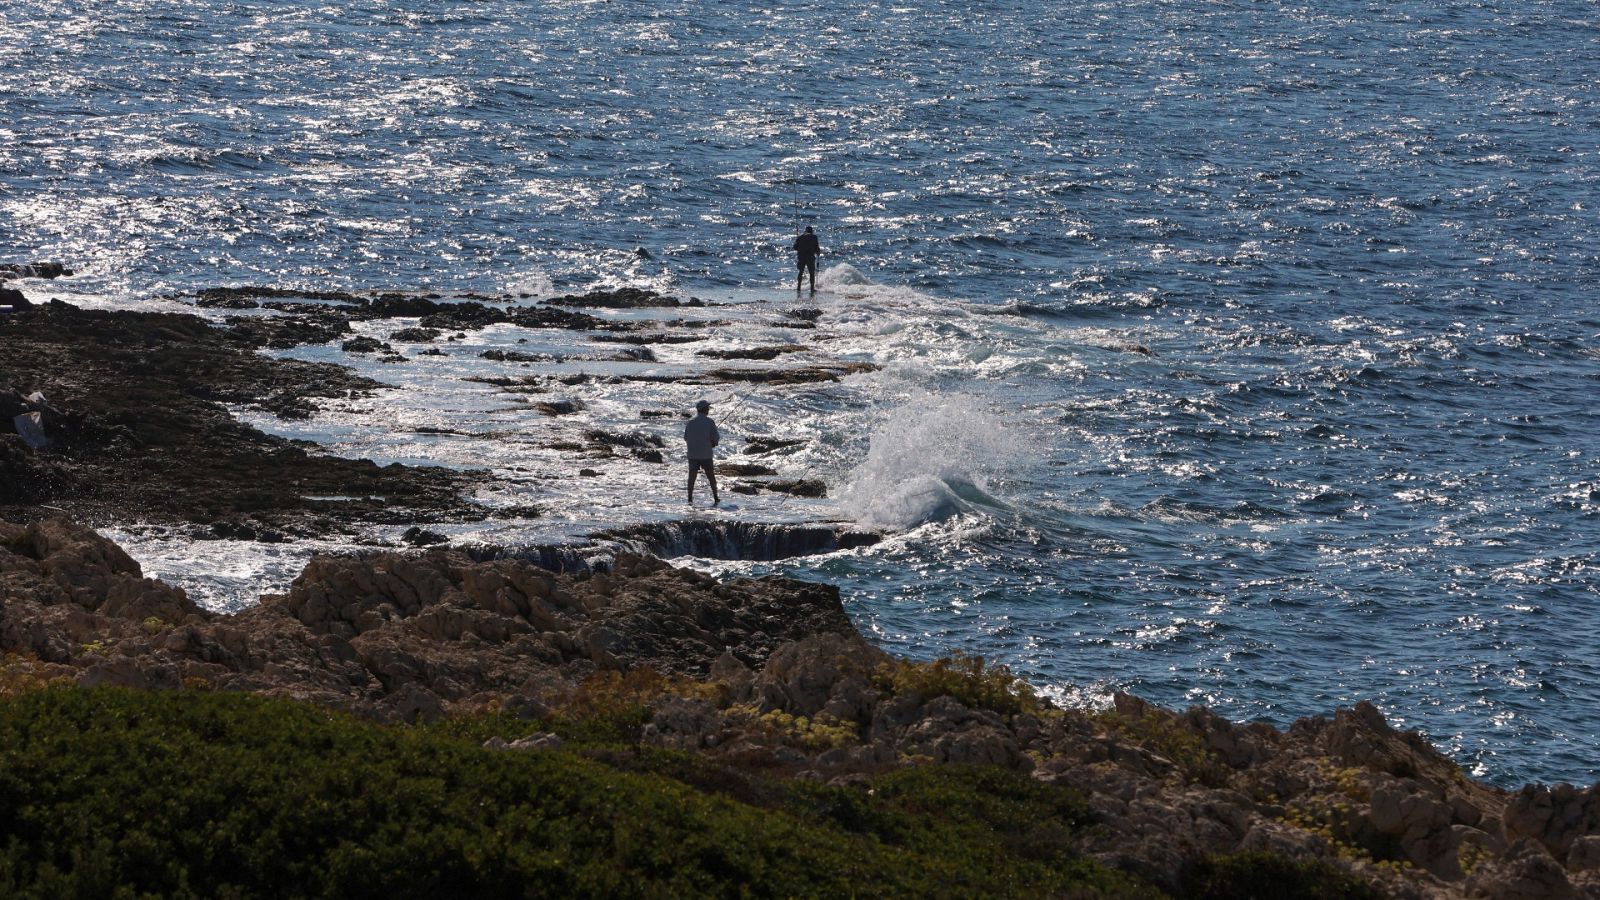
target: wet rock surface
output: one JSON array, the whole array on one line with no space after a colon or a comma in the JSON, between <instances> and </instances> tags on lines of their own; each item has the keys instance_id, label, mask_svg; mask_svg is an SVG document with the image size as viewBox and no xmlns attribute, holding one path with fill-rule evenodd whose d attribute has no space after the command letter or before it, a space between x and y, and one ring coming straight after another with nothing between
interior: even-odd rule
<instances>
[{"instance_id":1,"label":"wet rock surface","mask_svg":"<svg viewBox=\"0 0 1600 900\"><path fill-rule=\"evenodd\" d=\"M686 556L715 559L768 561L875 545L882 539L879 535L843 525L808 524L804 525L692 520L645 524L596 532L590 538L635 552L670 558Z\"/></svg>"},{"instance_id":2,"label":"wet rock surface","mask_svg":"<svg viewBox=\"0 0 1600 900\"><path fill-rule=\"evenodd\" d=\"M57 262L36 262L24 264L10 263L0 264L0 281L22 278L52 280L57 278L73 276L74 271Z\"/></svg>"},{"instance_id":3,"label":"wet rock surface","mask_svg":"<svg viewBox=\"0 0 1600 900\"><path fill-rule=\"evenodd\" d=\"M459 516L468 510L459 493L476 478L472 474L319 456L288 440L269 436L236 420L222 404L241 404L288 418L309 416L322 400L364 395L379 385L339 366L269 358L239 346L229 331L188 315L91 311L52 301L1 318L0 394L13 397L39 394L49 401L38 420L51 445L34 448L8 418L0 444L0 516L27 521L62 511L89 522L210 523L228 521L291 536L323 533L365 523ZM357 498L334 505L307 498L334 495Z\"/></svg>"},{"instance_id":4,"label":"wet rock surface","mask_svg":"<svg viewBox=\"0 0 1600 900\"><path fill-rule=\"evenodd\" d=\"M682 300L649 290L634 288L623 288L609 291L594 291L581 295L568 295L549 299L548 303L559 306L615 308L691 307L704 307L705 303L697 299Z\"/></svg>"},{"instance_id":5,"label":"wet rock surface","mask_svg":"<svg viewBox=\"0 0 1600 900\"><path fill-rule=\"evenodd\" d=\"M696 355L725 360L742 359L771 360L788 353L805 352L808 348L802 345L791 344L718 351L714 350L698 351Z\"/></svg>"},{"instance_id":6,"label":"wet rock surface","mask_svg":"<svg viewBox=\"0 0 1600 900\"><path fill-rule=\"evenodd\" d=\"M717 580L645 557L618 556L610 573L562 575L518 559L479 560L444 550L314 559L288 591L234 616L206 613L177 589L142 576L137 563L91 530L64 520L0 525L0 645L8 678L159 689L246 690L291 697L390 721L426 720L487 708L542 717L630 673L629 702L641 704L640 743L699 753L735 766L844 785L859 777L909 765L995 765L1077 789L1100 818L1072 847L1182 895L1193 867L1219 855L1261 851L1333 865L1370 883L1380 897L1600 897L1600 787L1532 786L1511 793L1477 783L1415 733L1396 730L1369 703L1300 721L1285 730L1229 722L1200 707L1174 713L1121 694L1107 710L1059 709L1036 698L1002 671L962 657L929 665L893 659L852 630L834 588L778 578ZM549 745L554 737L540 732L527 747Z\"/></svg>"},{"instance_id":7,"label":"wet rock surface","mask_svg":"<svg viewBox=\"0 0 1600 900\"><path fill-rule=\"evenodd\" d=\"M342 339L351 332L350 323L395 318L417 318L418 326L398 331L391 338L403 341L429 341L445 331L475 330L502 323L525 327L605 331L629 331L635 326L625 323L610 323L590 315L549 305L523 306L512 298L469 295L451 298L393 292L362 295L336 291L323 292L271 287L210 288L191 295L176 295L172 298L206 308L266 311L270 314L227 317L231 339L243 345L279 349ZM605 306L606 292L597 292L589 306ZM626 307L630 289L613 292L621 298L617 303Z\"/></svg>"}]
</instances>

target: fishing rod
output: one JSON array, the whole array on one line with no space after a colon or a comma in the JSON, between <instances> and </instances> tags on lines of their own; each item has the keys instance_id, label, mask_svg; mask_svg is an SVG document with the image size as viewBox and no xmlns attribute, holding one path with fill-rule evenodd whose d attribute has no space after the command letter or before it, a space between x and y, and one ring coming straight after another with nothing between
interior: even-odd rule
<instances>
[{"instance_id":1,"label":"fishing rod","mask_svg":"<svg viewBox=\"0 0 1600 900\"><path fill-rule=\"evenodd\" d=\"M714 408L718 408L732 400L726 415L721 416L722 421L731 426L743 429L740 423L741 419L738 413L750 398L748 396L738 397L731 391L727 391L719 398L709 399ZM818 466L822 465L821 460L811 463L804 468L800 476L796 481L803 481L810 477ZM788 503L798 495L790 491L783 494L776 507L780 510L786 508Z\"/></svg>"}]
</instances>

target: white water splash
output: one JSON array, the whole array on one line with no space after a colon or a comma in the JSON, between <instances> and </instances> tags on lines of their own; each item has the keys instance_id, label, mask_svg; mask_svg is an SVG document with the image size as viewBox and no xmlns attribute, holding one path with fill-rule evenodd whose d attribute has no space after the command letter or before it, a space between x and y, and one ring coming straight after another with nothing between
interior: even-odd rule
<instances>
[{"instance_id":1,"label":"white water splash","mask_svg":"<svg viewBox=\"0 0 1600 900\"><path fill-rule=\"evenodd\" d=\"M840 509L865 527L883 530L904 530L964 512L1001 505L987 493L989 478L1018 458L1022 443L1001 421L989 413L984 402L975 397L923 395L896 409L873 433L866 459L856 468L840 500Z\"/></svg>"},{"instance_id":2,"label":"white water splash","mask_svg":"<svg viewBox=\"0 0 1600 900\"><path fill-rule=\"evenodd\" d=\"M818 283L823 289L837 289L847 287L859 287L870 286L874 284L868 277L855 267L847 263L842 263L824 267L819 274Z\"/></svg>"}]
</instances>

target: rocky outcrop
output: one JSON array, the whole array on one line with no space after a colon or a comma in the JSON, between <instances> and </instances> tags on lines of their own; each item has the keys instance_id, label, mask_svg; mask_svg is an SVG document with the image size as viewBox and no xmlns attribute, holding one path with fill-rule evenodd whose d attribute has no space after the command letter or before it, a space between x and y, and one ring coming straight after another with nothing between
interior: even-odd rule
<instances>
[{"instance_id":1,"label":"rocky outcrop","mask_svg":"<svg viewBox=\"0 0 1600 900\"><path fill-rule=\"evenodd\" d=\"M43 279L47 280L72 276L74 271L54 262L36 262L27 264L0 264L0 281L17 278Z\"/></svg>"},{"instance_id":2,"label":"rocky outcrop","mask_svg":"<svg viewBox=\"0 0 1600 900\"><path fill-rule=\"evenodd\" d=\"M664 673L703 678L722 655L759 668L778 646L811 634L853 634L836 589L779 578L739 579L726 584L649 558L618 556L608 572L559 575L517 559L476 561L455 552L314 558L287 592L236 615L207 614L176 588L142 577L138 564L114 544L81 526L54 519L25 526L0 523L0 652L22 655L41 677L145 687L195 685L287 695L387 718L430 717L456 707L474 708L490 702L532 703L599 670L625 671L642 667Z\"/></svg>"},{"instance_id":3,"label":"rocky outcrop","mask_svg":"<svg viewBox=\"0 0 1600 900\"><path fill-rule=\"evenodd\" d=\"M319 534L364 523L446 519L466 512L458 492L474 480L471 474L314 455L288 440L272 437L237 421L222 403L252 406L291 418L311 415L322 398L358 396L379 386L341 367L265 357L232 341L228 333L195 316L92 311L54 302L0 317L0 404L14 415L0 423L0 517L22 520L38 519L45 503L85 520L200 524L230 522L280 534ZM31 415L29 434L14 431L16 414ZM355 496L333 508L309 497Z\"/></svg>"},{"instance_id":4,"label":"rocky outcrop","mask_svg":"<svg viewBox=\"0 0 1600 900\"><path fill-rule=\"evenodd\" d=\"M0 523L0 684L58 681L165 689L245 690L287 696L394 721L427 720L463 711L496 709L542 719L626 707L640 742L702 753L723 763L840 784L903 765L995 765L1077 789L1100 819L1072 849L1139 875L1182 896L1194 867L1217 856L1260 851L1333 864L1370 882L1381 896L1420 898L1600 897L1600 787L1530 786L1512 794L1473 781L1414 732L1397 731L1370 703L1297 722L1286 730L1229 722L1200 707L1177 714L1120 694L1109 710L1058 709L1038 699L1007 672L964 657L926 665L893 659L853 631L834 588L778 578L717 580L646 557L619 555L611 572L562 575L516 559L475 560L450 550L315 559L287 592L236 615L207 614L170 586L141 577L138 565L116 546L77 524L49 520L26 526ZM541 732L523 743L490 742L504 751L552 746L560 739Z\"/></svg>"},{"instance_id":5,"label":"rocky outcrop","mask_svg":"<svg viewBox=\"0 0 1600 900\"><path fill-rule=\"evenodd\" d=\"M743 382L785 385L830 382L836 382L848 376L875 371L880 367L875 364L862 362L842 362L823 365L804 366L786 369L738 369L720 368L707 371L704 376L708 383L726 383Z\"/></svg>"},{"instance_id":6,"label":"rocky outcrop","mask_svg":"<svg viewBox=\"0 0 1600 900\"><path fill-rule=\"evenodd\" d=\"M707 350L697 351L696 355L725 360L742 359L771 360L782 354L803 352L809 349L802 345L788 344L771 346L725 350Z\"/></svg>"},{"instance_id":7,"label":"rocky outcrop","mask_svg":"<svg viewBox=\"0 0 1600 900\"><path fill-rule=\"evenodd\" d=\"M473 330L504 322L530 328L555 328L603 331L626 331L634 327L626 323L609 323L599 318L552 305L524 306L511 303L511 298L468 295L447 300L438 296L391 292L362 295L339 291L319 291L260 286L206 289L191 295L179 295L173 299L189 299L200 307L234 309L266 309L278 314L228 317L229 339L250 346L286 349L305 343L328 343L350 333L350 322L398 318L417 318L419 327L396 332L392 339L404 341L425 341L445 330ZM613 292L595 292L561 306L679 306L679 301L632 289L623 289ZM657 302L643 302L644 296L657 297Z\"/></svg>"}]
</instances>

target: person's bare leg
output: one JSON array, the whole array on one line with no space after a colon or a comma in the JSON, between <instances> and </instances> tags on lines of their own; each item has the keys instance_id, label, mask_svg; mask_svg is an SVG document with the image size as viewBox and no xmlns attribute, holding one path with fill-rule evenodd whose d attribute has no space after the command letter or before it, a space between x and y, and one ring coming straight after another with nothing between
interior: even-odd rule
<instances>
[{"instance_id":1,"label":"person's bare leg","mask_svg":"<svg viewBox=\"0 0 1600 900\"><path fill-rule=\"evenodd\" d=\"M692 505L693 501L693 497L696 475L696 471L692 466L689 471L687 486L688 503Z\"/></svg>"},{"instance_id":2,"label":"person's bare leg","mask_svg":"<svg viewBox=\"0 0 1600 900\"><path fill-rule=\"evenodd\" d=\"M718 493L716 481L714 474L714 467L708 468L706 472L706 478L713 494L713 505L720 505L720 499Z\"/></svg>"}]
</instances>

